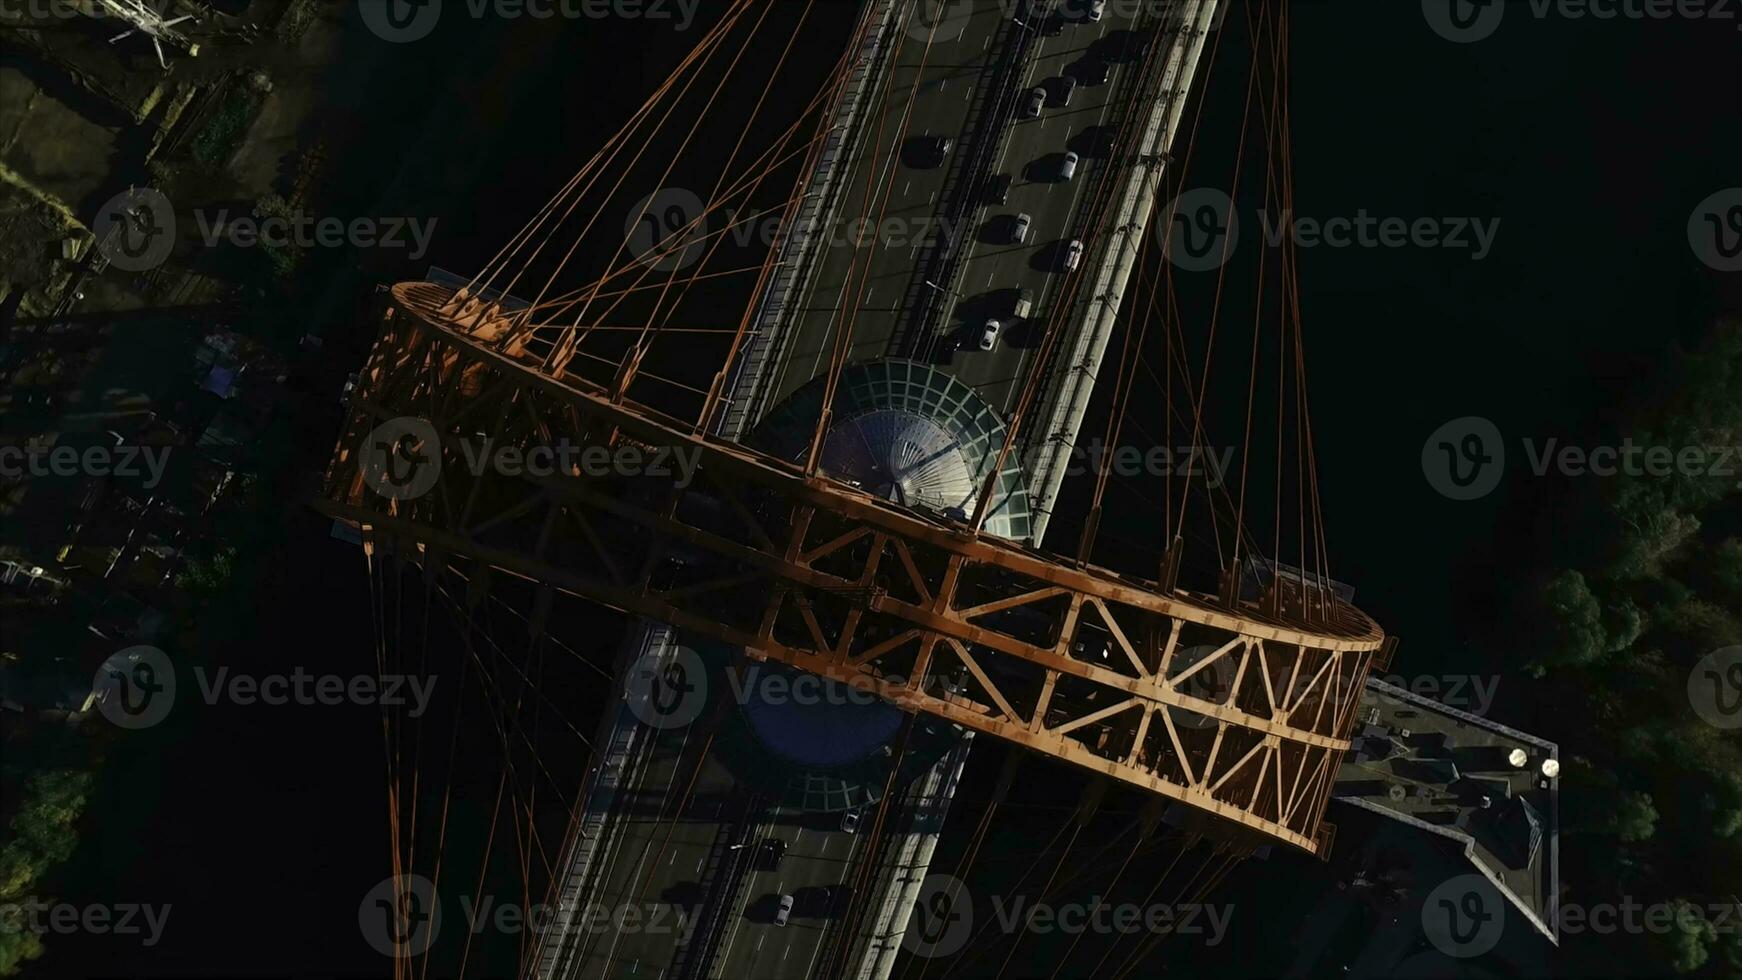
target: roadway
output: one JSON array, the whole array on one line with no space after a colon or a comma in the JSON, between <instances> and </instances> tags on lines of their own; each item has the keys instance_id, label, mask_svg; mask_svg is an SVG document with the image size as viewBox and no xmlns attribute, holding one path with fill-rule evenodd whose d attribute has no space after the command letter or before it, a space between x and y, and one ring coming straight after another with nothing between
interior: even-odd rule
<instances>
[{"instance_id":1,"label":"roadway","mask_svg":"<svg viewBox=\"0 0 1742 980\"><path fill-rule=\"evenodd\" d=\"M887 79L868 104L863 132L868 142L842 179L842 196L809 289L794 311L772 394L771 405L827 368L838 329L851 325L850 361L883 357L903 320L923 248L937 231L940 203L966 149L961 136L999 54L993 42L1016 31L1002 10L1003 0L973 0L972 4L939 4L944 13L933 22L923 16L934 4L915 3L907 21L893 36L900 40ZM941 165L926 158L921 144L926 136L954 137L958 143ZM861 241L853 233L858 218L894 233Z\"/></svg>"},{"instance_id":2,"label":"roadway","mask_svg":"<svg viewBox=\"0 0 1742 980\"><path fill-rule=\"evenodd\" d=\"M1109 4L1102 22L1087 22L1069 2L1061 30L1027 36L1005 14L1005 0L945 3L936 24L918 17L935 6L916 3L885 81L868 104L864 149L842 177L842 198L807 292L797 307L777 365L770 405L826 369L838 331L851 324L850 360L891 355L910 323L927 247L949 195L979 191L989 172L971 170L970 129L999 144L991 173L1013 174L1009 202L993 210L974 208L957 247L963 248L957 292L944 297L941 340L952 341L989 307L1023 288L1035 293L1034 323L1047 316L1066 278L1053 268L1059 243L1069 238L1107 163L1094 149L1109 136L1122 86L1137 77L1135 61L1113 63L1108 83L1078 86L1068 107L1047 106L1038 119L982 118L1012 88L1057 90L1058 78L1132 38L1126 4ZM697 976L774 980L811 977L841 920L805 909L802 899L849 880L867 840L839 830L839 815L792 813L738 784L716 758L698 758L709 743L697 725L652 732L612 809L588 899L611 910L634 907L646 928L598 930L585 937L570 977ZM915 333L915 354L952 360L955 372L1008 414L1039 338L1012 329L994 351L962 350ZM999 244L998 218L1023 211L1034 220L1026 245ZM854 218L870 218L897 234L889 242L851 242ZM777 869L754 861L756 841L783 838L789 847ZM941 163L925 159L919 144L933 135L954 138L957 144ZM774 905L781 894L797 894L802 900L785 927L772 924ZM1073 182L1051 179L1066 148L1083 157ZM1000 46L1026 43L1033 55L1014 67Z\"/></svg>"},{"instance_id":3,"label":"roadway","mask_svg":"<svg viewBox=\"0 0 1742 980\"><path fill-rule=\"evenodd\" d=\"M1115 115L1125 86L1137 82L1141 64L1132 57L1136 24L1121 15L1135 14L1136 4L1109 4L1101 22L1070 19L1056 36L1041 36L1038 54L1029 62L1019 88L1024 92L1040 87L1048 91L1048 103L1037 118L1015 121L993 171L1013 177L1008 204L985 207L975 234L966 240L969 251L945 311L934 348L941 359L944 347L960 337L971 342L954 356L954 373L1007 416L1014 411L1029 361L1040 345L1039 326L1046 322L1069 279L1061 265L1066 242L1082 236L1088 249L1077 271L1090 271L1095 255L1081 216L1094 191L1103 190L1110 162L1104 158L1120 119ZM1107 83L1077 85L1067 108L1054 105L1066 77L1087 78L1087 67L1098 62L1110 66ZM982 353L973 344L989 317L1005 323L996 349ZM1007 244L1005 230L1019 212L1031 215L1032 225L1026 245ZM1019 290L1031 290L1035 304L1025 324L1011 324L1010 311ZM1081 163L1068 183L1057 178L1066 151L1078 152Z\"/></svg>"},{"instance_id":4,"label":"roadway","mask_svg":"<svg viewBox=\"0 0 1742 980\"><path fill-rule=\"evenodd\" d=\"M613 806L597 874L588 894L589 909L603 909L611 919L595 918L583 931L580 954L572 959L570 977L707 977L797 980L810 976L841 920L814 907L823 887L846 884L865 838L840 830L841 814L809 814L786 809L738 781L719 760L706 733L710 723L741 724L734 704L721 715L706 714L691 724L665 729L645 729L648 739ZM768 838L784 839L788 847L777 867L765 867L755 845ZM773 911L781 894L795 894L800 900L786 926L773 925ZM616 925L627 908L629 926Z\"/></svg>"},{"instance_id":5,"label":"roadway","mask_svg":"<svg viewBox=\"0 0 1742 980\"><path fill-rule=\"evenodd\" d=\"M1006 16L1007 0L976 0L944 5L936 26L916 18L929 4L916 4L894 64L894 83L879 91L866 134L886 145L860 155L845 179L845 192L820 267L795 315L774 389L775 402L826 369L838 329L851 324L850 361L893 355L916 297L916 267L930 231L941 230L944 196L965 183L976 196L991 173L1013 176L1007 205L971 209L958 246L969 250L954 288L946 293L940 331L914 340L913 356L945 362L1006 415L1015 407L1021 376L1040 340L1033 329L1008 329L993 352L981 352L972 344L989 315L1007 318L1017 290L1030 289L1037 302L1028 320L1042 323L1066 278L1056 267L1063 247L1108 165L1102 154L1120 119L1115 114L1127 84L1136 81L1140 64L1134 52L1137 4L1109 4L1101 22L1088 22L1074 0L1057 0L1058 29L1047 29L1041 16L1021 28ZM1019 120L1011 112L982 131L1002 146L990 171L964 172L971 152L969 126L1006 90L1028 91L1038 86L1049 90L1048 104L1037 119ZM1097 60L1110 63L1108 82L1078 85L1067 108L1054 105L1065 74L1080 75ZM889 242L856 246L844 231L858 217L896 230ZM1000 44L1018 44L1027 29L1036 45L1015 78L1000 67ZM915 151L921 137L942 135L957 140L949 158L937 166ZM1033 224L1025 245L1005 244L1007 224L1018 212L1030 213ZM1057 182L1057 169L1067 149L1083 158L1073 181ZM1079 268L1091 268L1092 250Z\"/></svg>"}]
</instances>

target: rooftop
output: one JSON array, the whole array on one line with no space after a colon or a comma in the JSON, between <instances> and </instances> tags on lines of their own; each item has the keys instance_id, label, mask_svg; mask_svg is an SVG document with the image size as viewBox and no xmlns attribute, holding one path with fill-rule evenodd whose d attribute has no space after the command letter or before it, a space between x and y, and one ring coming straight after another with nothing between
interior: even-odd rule
<instances>
[{"instance_id":1,"label":"rooftop","mask_svg":"<svg viewBox=\"0 0 1742 980\"><path fill-rule=\"evenodd\" d=\"M1372 678L1367 684L1351 749L1339 771L1332 797L1461 843L1466 856L1547 939L1558 944L1558 779L1544 773L1544 763L1554 759L1550 772L1558 771L1557 745Z\"/></svg>"}]
</instances>

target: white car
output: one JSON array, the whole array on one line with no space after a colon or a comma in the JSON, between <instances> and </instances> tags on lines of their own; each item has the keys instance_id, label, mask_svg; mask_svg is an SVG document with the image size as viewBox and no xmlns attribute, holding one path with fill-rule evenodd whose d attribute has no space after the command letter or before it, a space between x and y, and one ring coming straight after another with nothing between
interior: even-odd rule
<instances>
[{"instance_id":1,"label":"white car","mask_svg":"<svg viewBox=\"0 0 1742 980\"><path fill-rule=\"evenodd\" d=\"M995 319L988 319L985 324L980 335L978 346L981 351L991 351L995 348L1001 324Z\"/></svg>"},{"instance_id":2,"label":"white car","mask_svg":"<svg viewBox=\"0 0 1742 980\"><path fill-rule=\"evenodd\" d=\"M1080 157L1075 151L1065 153L1059 172L1061 181L1071 181L1080 162Z\"/></svg>"},{"instance_id":3,"label":"white car","mask_svg":"<svg viewBox=\"0 0 1742 980\"><path fill-rule=\"evenodd\" d=\"M843 816L841 824L841 830L846 833L855 833L860 819L860 812L856 809L849 809Z\"/></svg>"},{"instance_id":4,"label":"white car","mask_svg":"<svg viewBox=\"0 0 1742 980\"><path fill-rule=\"evenodd\" d=\"M1031 91L1022 109L1022 118L1034 118L1039 116L1047 101L1047 94L1044 88L1037 87Z\"/></svg>"},{"instance_id":5,"label":"white car","mask_svg":"<svg viewBox=\"0 0 1742 980\"><path fill-rule=\"evenodd\" d=\"M774 925L784 927L788 922L794 906L794 897L790 894L781 894L779 898L778 906L774 918Z\"/></svg>"},{"instance_id":6,"label":"white car","mask_svg":"<svg viewBox=\"0 0 1742 980\"><path fill-rule=\"evenodd\" d=\"M1087 7L1087 16L1089 21L1094 22L1099 22L1104 16L1106 4L1106 0L1089 0Z\"/></svg>"},{"instance_id":7,"label":"white car","mask_svg":"<svg viewBox=\"0 0 1742 980\"><path fill-rule=\"evenodd\" d=\"M1084 242L1080 239L1071 239L1067 246L1064 262L1065 270L1074 272L1080 265L1084 251Z\"/></svg>"},{"instance_id":8,"label":"white car","mask_svg":"<svg viewBox=\"0 0 1742 980\"><path fill-rule=\"evenodd\" d=\"M1012 227L1011 242L1015 244L1025 244L1032 221L1031 215L1019 212Z\"/></svg>"}]
</instances>

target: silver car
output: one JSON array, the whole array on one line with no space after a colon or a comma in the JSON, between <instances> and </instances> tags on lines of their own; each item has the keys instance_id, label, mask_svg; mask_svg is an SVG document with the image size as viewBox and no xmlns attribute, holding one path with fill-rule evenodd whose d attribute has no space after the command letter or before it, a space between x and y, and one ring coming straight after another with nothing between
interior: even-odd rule
<instances>
[{"instance_id":1,"label":"silver car","mask_svg":"<svg viewBox=\"0 0 1742 980\"><path fill-rule=\"evenodd\" d=\"M1061 181L1068 181L1072 179L1080 161L1080 157L1075 151L1065 153L1059 172Z\"/></svg>"},{"instance_id":2,"label":"silver car","mask_svg":"<svg viewBox=\"0 0 1742 980\"><path fill-rule=\"evenodd\" d=\"M1044 88L1037 87L1030 92L1021 112L1022 118L1033 118L1038 117L1047 101L1047 94Z\"/></svg>"},{"instance_id":3,"label":"silver car","mask_svg":"<svg viewBox=\"0 0 1742 980\"><path fill-rule=\"evenodd\" d=\"M1011 234L1011 241L1015 244L1025 244L1032 222L1031 214L1025 213L1019 213L1016 217Z\"/></svg>"},{"instance_id":4,"label":"silver car","mask_svg":"<svg viewBox=\"0 0 1742 980\"><path fill-rule=\"evenodd\" d=\"M1075 271L1080 265L1084 251L1084 242L1080 239L1071 239L1067 246L1064 263L1065 269L1069 271Z\"/></svg>"},{"instance_id":5,"label":"silver car","mask_svg":"<svg viewBox=\"0 0 1742 980\"><path fill-rule=\"evenodd\" d=\"M790 894L781 894L779 898L778 906L773 920L775 926L785 926L788 922L794 906L794 897Z\"/></svg>"},{"instance_id":6,"label":"silver car","mask_svg":"<svg viewBox=\"0 0 1742 980\"><path fill-rule=\"evenodd\" d=\"M981 351L992 351L996 344L1001 324L997 319L988 319L985 324L980 335L978 346Z\"/></svg>"}]
</instances>

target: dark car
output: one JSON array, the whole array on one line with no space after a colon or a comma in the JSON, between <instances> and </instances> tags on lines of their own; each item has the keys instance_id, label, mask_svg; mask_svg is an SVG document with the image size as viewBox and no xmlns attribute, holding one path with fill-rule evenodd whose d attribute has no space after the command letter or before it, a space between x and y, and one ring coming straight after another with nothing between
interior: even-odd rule
<instances>
[{"instance_id":1,"label":"dark car","mask_svg":"<svg viewBox=\"0 0 1742 980\"><path fill-rule=\"evenodd\" d=\"M1086 60L1074 66L1073 74L1083 85L1097 85L1104 84L1109 80L1112 66L1110 62L1103 60Z\"/></svg>"},{"instance_id":2,"label":"dark car","mask_svg":"<svg viewBox=\"0 0 1742 980\"><path fill-rule=\"evenodd\" d=\"M757 862L763 870L777 870L784 856L788 845L785 840L777 838L764 838L757 844Z\"/></svg>"},{"instance_id":3,"label":"dark car","mask_svg":"<svg viewBox=\"0 0 1742 980\"><path fill-rule=\"evenodd\" d=\"M1007 202L1012 184L1012 176L1008 174L996 174L987 179L983 192L984 203L1001 205Z\"/></svg>"},{"instance_id":4,"label":"dark car","mask_svg":"<svg viewBox=\"0 0 1742 980\"><path fill-rule=\"evenodd\" d=\"M937 166L943 163L954 146L955 139L942 136L926 136L920 145L920 154L926 166Z\"/></svg>"}]
</instances>

